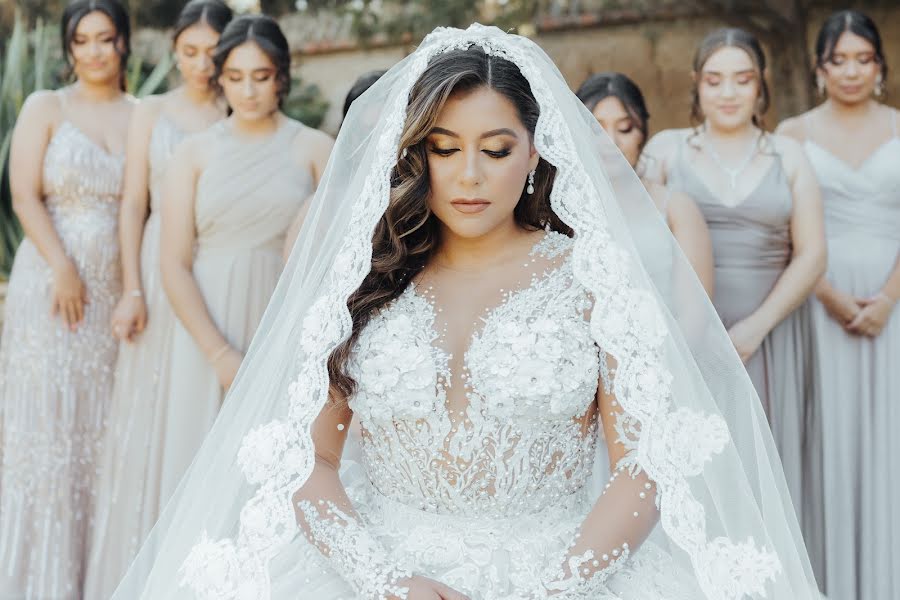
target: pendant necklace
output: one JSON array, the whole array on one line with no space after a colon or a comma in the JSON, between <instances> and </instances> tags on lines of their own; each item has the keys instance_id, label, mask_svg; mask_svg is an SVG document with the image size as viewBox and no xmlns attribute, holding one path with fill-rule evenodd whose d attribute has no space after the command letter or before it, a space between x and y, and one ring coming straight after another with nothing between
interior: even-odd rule
<instances>
[{"instance_id":1,"label":"pendant necklace","mask_svg":"<svg viewBox=\"0 0 900 600\"><path fill-rule=\"evenodd\" d=\"M727 166L721 156L717 151L714 143L707 132L706 136L708 141L707 145L711 157L720 170L728 176L731 190L736 192L737 186L737 179L746 169L756 154L758 145L759 136L755 137L752 141L747 154L743 160L735 167L731 167Z\"/></svg>"}]
</instances>

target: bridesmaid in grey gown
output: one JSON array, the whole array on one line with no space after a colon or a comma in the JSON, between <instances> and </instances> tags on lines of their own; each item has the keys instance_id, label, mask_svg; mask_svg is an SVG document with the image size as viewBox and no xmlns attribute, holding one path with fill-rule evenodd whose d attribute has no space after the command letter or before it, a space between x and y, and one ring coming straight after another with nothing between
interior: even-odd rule
<instances>
[{"instance_id":1,"label":"bridesmaid in grey gown","mask_svg":"<svg viewBox=\"0 0 900 600\"><path fill-rule=\"evenodd\" d=\"M894 309L900 294L900 136L899 112L872 98L881 96L886 67L878 30L869 18L855 11L840 11L825 21L816 43L817 78L828 99L814 110L782 123L779 131L803 141L824 193L829 269L818 285L813 310L821 378L826 563L825 592L832 598L844 600L877 600L900 598L900 467L900 317Z\"/></svg>"},{"instance_id":2,"label":"bridesmaid in grey gown","mask_svg":"<svg viewBox=\"0 0 900 600\"><path fill-rule=\"evenodd\" d=\"M155 522L165 500L159 496L160 458L163 453L164 423L169 407L169 363L175 318L161 285L159 268L161 192L172 150L188 134L202 130L224 117L225 109L210 82L213 66L209 57L233 12L220 0L192 0L181 12L174 29L174 51L183 84L164 94L142 99L131 118L119 234L122 251L123 292L112 318L113 332L120 341L104 447L96 490L97 499L94 529L84 588L84 598L104 600L110 597Z\"/></svg>"},{"instance_id":3,"label":"bridesmaid in grey gown","mask_svg":"<svg viewBox=\"0 0 900 600\"><path fill-rule=\"evenodd\" d=\"M79 600L92 523L95 479L109 401L117 346L108 323L121 289L117 232L127 126L134 102L123 91L123 65L128 55L128 15L120 4L111 0L70 2L63 16L63 48L68 49L78 81L62 90L37 92L26 100L15 127L10 158L11 187L14 207L26 234L16 254L8 286L0 363L0 598L20 600Z\"/></svg>"},{"instance_id":4,"label":"bridesmaid in grey gown","mask_svg":"<svg viewBox=\"0 0 900 600\"><path fill-rule=\"evenodd\" d=\"M696 80L694 118L702 124L698 128L666 131L655 136L647 146L648 170L657 180L693 197L706 217L712 238L715 267L714 304L743 361L769 419L817 576L821 577L821 471L817 443L814 352L807 298L826 265L823 217L818 185L800 144L789 138L764 133L759 115L767 108L768 91L764 80L765 58L756 39L742 30L726 29L713 32L703 41L694 62Z\"/></svg>"}]
</instances>

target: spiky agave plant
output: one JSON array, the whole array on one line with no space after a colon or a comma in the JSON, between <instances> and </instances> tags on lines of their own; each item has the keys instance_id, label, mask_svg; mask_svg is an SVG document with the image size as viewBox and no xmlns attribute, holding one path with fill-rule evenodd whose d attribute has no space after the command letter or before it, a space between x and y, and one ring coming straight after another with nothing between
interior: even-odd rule
<instances>
[{"instance_id":1,"label":"spiky agave plant","mask_svg":"<svg viewBox=\"0 0 900 600\"><path fill-rule=\"evenodd\" d=\"M13 127L20 109L28 95L37 90L55 87L58 83L61 59L52 47L55 36L51 28L39 20L33 30L29 31L21 14L17 12L13 28L0 61L0 164L2 168L2 178L0 182L0 276L5 278L10 269L15 250L22 236L21 226L13 213L8 178L8 161Z\"/></svg>"}]
</instances>

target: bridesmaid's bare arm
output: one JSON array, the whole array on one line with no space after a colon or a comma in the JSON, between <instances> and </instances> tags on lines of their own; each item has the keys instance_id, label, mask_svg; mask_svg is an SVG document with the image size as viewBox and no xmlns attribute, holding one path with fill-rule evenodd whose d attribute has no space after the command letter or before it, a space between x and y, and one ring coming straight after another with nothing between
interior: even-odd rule
<instances>
[{"instance_id":1,"label":"bridesmaid's bare arm","mask_svg":"<svg viewBox=\"0 0 900 600\"><path fill-rule=\"evenodd\" d=\"M201 169L203 133L181 143L170 160L162 198L161 251L160 259L163 285L177 317L190 334L215 370L223 387L228 388L241 361L241 353L230 347L224 335L220 332L209 313L203 296L193 274L193 257L196 235L194 210L197 181Z\"/></svg>"},{"instance_id":2,"label":"bridesmaid's bare arm","mask_svg":"<svg viewBox=\"0 0 900 600\"><path fill-rule=\"evenodd\" d=\"M54 285L52 304L52 314L60 314L65 324L73 330L83 318L87 292L78 272L77 267L67 254L44 202L44 193L42 185L44 157L55 126L61 119L61 105L55 93L43 91L34 93L27 99L20 112L12 136L9 164L10 182L13 209L21 223L26 235L36 247L53 271Z\"/></svg>"},{"instance_id":3,"label":"bridesmaid's bare arm","mask_svg":"<svg viewBox=\"0 0 900 600\"><path fill-rule=\"evenodd\" d=\"M682 130L670 129L658 133L649 140L642 151L639 163L644 169L640 174L642 178L650 182L666 185L670 168L678 149L677 144L682 143Z\"/></svg>"},{"instance_id":4,"label":"bridesmaid's bare arm","mask_svg":"<svg viewBox=\"0 0 900 600\"><path fill-rule=\"evenodd\" d=\"M712 299L714 291L714 264L711 237L704 216L692 198L680 192L672 191L669 197L667 209L667 216L669 225L674 237L697 275L708 296Z\"/></svg>"},{"instance_id":5,"label":"bridesmaid's bare arm","mask_svg":"<svg viewBox=\"0 0 900 600\"><path fill-rule=\"evenodd\" d=\"M802 114L794 117L787 118L780 123L775 130L775 134L792 138L801 143L806 141L806 129L802 121L806 116L806 114Z\"/></svg>"},{"instance_id":6,"label":"bridesmaid's bare arm","mask_svg":"<svg viewBox=\"0 0 900 600\"><path fill-rule=\"evenodd\" d=\"M299 165L308 165L313 182L313 191L304 202L286 233L282 254L285 262L289 256L291 252L324 171L334 144L334 140L326 134L320 131L312 129L306 129L296 137L294 148L297 152Z\"/></svg>"},{"instance_id":7,"label":"bridesmaid's bare arm","mask_svg":"<svg viewBox=\"0 0 900 600\"><path fill-rule=\"evenodd\" d=\"M882 289L882 292L894 301L900 300L900 255L898 255L893 269L890 275Z\"/></svg>"},{"instance_id":8,"label":"bridesmaid's bare arm","mask_svg":"<svg viewBox=\"0 0 900 600\"><path fill-rule=\"evenodd\" d=\"M756 311L737 325L744 327L750 325L760 341L778 324L805 301L824 272L826 265L826 250L823 209L819 188L813 171L800 145L793 139L773 135L773 140L783 162L790 181L793 205L790 229L793 252L791 261L767 297Z\"/></svg>"},{"instance_id":9,"label":"bridesmaid's bare arm","mask_svg":"<svg viewBox=\"0 0 900 600\"><path fill-rule=\"evenodd\" d=\"M143 296L140 255L144 227L148 213L149 199L149 144L154 125L159 115L161 104L158 98L151 97L143 101L134 109L129 127L122 201L119 218L119 234L123 281L123 294L112 316L114 334L120 339L132 341L136 335L142 332L146 324L147 310Z\"/></svg>"}]
</instances>

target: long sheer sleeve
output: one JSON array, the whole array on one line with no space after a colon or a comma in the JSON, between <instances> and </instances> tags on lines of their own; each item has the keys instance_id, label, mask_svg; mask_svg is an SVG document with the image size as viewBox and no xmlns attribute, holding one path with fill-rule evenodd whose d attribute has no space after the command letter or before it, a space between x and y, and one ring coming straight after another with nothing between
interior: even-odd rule
<instances>
[{"instance_id":1,"label":"long sheer sleeve","mask_svg":"<svg viewBox=\"0 0 900 600\"><path fill-rule=\"evenodd\" d=\"M313 429L313 439L316 450L316 461L312 473L304 485L294 493L293 499L297 521L308 541L316 547L354 591L357 597L366 600L406 600L408 589L401 584L411 574L389 561L387 551L367 530L365 524L354 509L339 476L340 459L352 415L349 408L335 404L325 408L315 423Z\"/></svg>"},{"instance_id":2,"label":"long sheer sleeve","mask_svg":"<svg viewBox=\"0 0 900 600\"><path fill-rule=\"evenodd\" d=\"M608 450L610 470L612 474L603 491L580 526L565 555L558 565L553 565L545 578L547 596L556 600L591 598L614 598L607 589L606 582L629 558L649 535L658 521L659 513L656 501L656 486L636 462L634 421L627 416L618 404L608 384L600 383L597 396L599 414Z\"/></svg>"}]
</instances>

